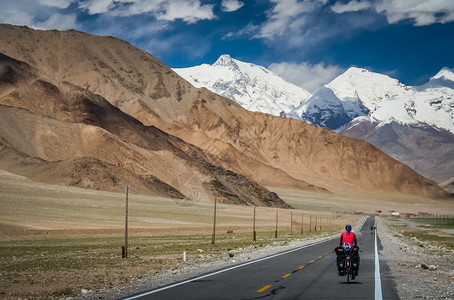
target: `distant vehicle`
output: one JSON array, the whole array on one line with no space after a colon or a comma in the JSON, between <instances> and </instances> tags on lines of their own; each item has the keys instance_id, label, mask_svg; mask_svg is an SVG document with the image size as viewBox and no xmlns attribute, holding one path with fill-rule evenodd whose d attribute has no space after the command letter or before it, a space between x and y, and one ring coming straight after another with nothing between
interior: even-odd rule
<instances>
[{"instance_id":1,"label":"distant vehicle","mask_svg":"<svg viewBox=\"0 0 454 300\"><path fill-rule=\"evenodd\" d=\"M400 213L398 212L392 212L392 216L400 216Z\"/></svg>"}]
</instances>

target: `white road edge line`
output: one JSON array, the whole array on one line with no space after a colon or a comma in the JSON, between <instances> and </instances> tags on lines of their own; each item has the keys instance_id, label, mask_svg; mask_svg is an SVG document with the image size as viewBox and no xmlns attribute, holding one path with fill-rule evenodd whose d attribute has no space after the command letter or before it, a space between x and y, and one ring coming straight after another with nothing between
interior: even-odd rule
<instances>
[{"instance_id":1,"label":"white road edge line","mask_svg":"<svg viewBox=\"0 0 454 300\"><path fill-rule=\"evenodd\" d=\"M180 282L167 286L140 294L122 299L126 300L130 300L135 299L146 296L152 294L188 283L202 279L212 276L248 265L259 262L276 257L282 255L290 253L295 251L322 243L334 238L336 237L333 237L317 242L283 252L279 253L259 259L249 262L234 266L214 272Z\"/></svg>"},{"instance_id":2,"label":"white road edge line","mask_svg":"<svg viewBox=\"0 0 454 300\"><path fill-rule=\"evenodd\" d=\"M380 272L379 259L378 255L377 238L377 229L375 229L375 300L381 300L383 299L382 292L381 281Z\"/></svg>"}]
</instances>

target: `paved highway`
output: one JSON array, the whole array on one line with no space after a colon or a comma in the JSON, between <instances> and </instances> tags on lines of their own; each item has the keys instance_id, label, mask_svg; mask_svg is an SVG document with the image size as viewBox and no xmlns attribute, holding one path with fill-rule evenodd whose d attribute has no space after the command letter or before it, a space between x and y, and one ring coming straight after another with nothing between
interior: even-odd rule
<instances>
[{"instance_id":1,"label":"paved highway","mask_svg":"<svg viewBox=\"0 0 454 300\"><path fill-rule=\"evenodd\" d=\"M345 276L338 276L333 249L338 245L339 239L337 238L303 247L237 266L232 267L165 287L136 295L131 296L125 299L198 299L340 299L399 299L388 268L385 261L379 260L376 254L381 248L379 239L370 228L374 223L374 217L368 217L360 231L356 232L360 249L361 262L359 276L351 283L347 285Z\"/></svg>"}]
</instances>

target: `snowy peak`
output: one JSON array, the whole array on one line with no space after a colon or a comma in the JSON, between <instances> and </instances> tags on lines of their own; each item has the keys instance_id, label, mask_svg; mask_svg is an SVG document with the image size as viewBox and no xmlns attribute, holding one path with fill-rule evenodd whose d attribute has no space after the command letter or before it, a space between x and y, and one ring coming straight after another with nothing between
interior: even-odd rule
<instances>
[{"instance_id":1,"label":"snowy peak","mask_svg":"<svg viewBox=\"0 0 454 300\"><path fill-rule=\"evenodd\" d=\"M212 65L213 67L224 66L231 66L238 67L234 60L232 59L230 55L226 54L222 55L221 55L216 62Z\"/></svg>"},{"instance_id":2,"label":"snowy peak","mask_svg":"<svg viewBox=\"0 0 454 300\"><path fill-rule=\"evenodd\" d=\"M234 70L237 72L241 72L240 68L241 67L237 64L242 62L240 62L230 57L231 56L227 54L223 54L225 55L220 56L216 62L212 65L212 68L217 69L227 68L230 69Z\"/></svg>"},{"instance_id":3,"label":"snowy peak","mask_svg":"<svg viewBox=\"0 0 454 300\"><path fill-rule=\"evenodd\" d=\"M452 69L445 67L446 68L442 68L435 76L431 77L431 81L433 79L442 79L452 81L454 82L454 69Z\"/></svg>"},{"instance_id":4,"label":"snowy peak","mask_svg":"<svg viewBox=\"0 0 454 300\"><path fill-rule=\"evenodd\" d=\"M226 54L219 57L217 61L212 65L206 64L189 68L173 69L177 73L196 87L204 87L220 95L234 100L248 110L262 112L280 116L290 114L288 115L299 118L291 113L294 109L311 96L309 92L284 80L283 78L261 66L250 63L246 63L235 59Z\"/></svg>"},{"instance_id":5,"label":"snowy peak","mask_svg":"<svg viewBox=\"0 0 454 300\"><path fill-rule=\"evenodd\" d=\"M331 82L315 92L313 96L297 109L297 113L305 121L320 126L325 126L337 131L343 128L352 120L358 117L364 116L376 110L382 101L392 98L396 94L403 93L407 90L406 86L388 76L372 72L367 69L352 67Z\"/></svg>"},{"instance_id":6,"label":"snowy peak","mask_svg":"<svg viewBox=\"0 0 454 300\"><path fill-rule=\"evenodd\" d=\"M445 88L454 89L454 69L446 68L441 69L435 76L431 77L429 81L424 85L419 88L420 90L429 89L436 89Z\"/></svg>"},{"instance_id":7,"label":"snowy peak","mask_svg":"<svg viewBox=\"0 0 454 300\"><path fill-rule=\"evenodd\" d=\"M397 80L386 75L375 73L365 69L352 67L318 91L298 108L298 113L304 121L321 126L326 126L334 130L342 130L349 122L359 117L368 116L382 123L396 122L402 124L425 124L454 132L454 80L454 73L452 69L444 68L425 85L413 87L404 85Z\"/></svg>"},{"instance_id":8,"label":"snowy peak","mask_svg":"<svg viewBox=\"0 0 454 300\"><path fill-rule=\"evenodd\" d=\"M226 54L219 57L213 65L205 64L190 68L174 69L178 74L197 87L205 87L222 96L232 99L248 110L257 111L274 115L292 117L319 126L325 126L337 131L342 130L348 123L356 118L367 116L382 123L396 122L402 124L425 124L450 131L454 133L454 70L449 68L443 68L424 85L420 86L407 86L401 83L397 79L362 68L352 67L329 83L324 86L312 95L305 90L286 81L279 76L261 66L237 60Z\"/></svg>"},{"instance_id":9,"label":"snowy peak","mask_svg":"<svg viewBox=\"0 0 454 300\"><path fill-rule=\"evenodd\" d=\"M337 97L344 101L360 101L370 110L374 110L381 101L389 98L398 93L402 93L408 88L397 80L382 74L372 72L368 70L354 67L352 67L325 86L333 90Z\"/></svg>"}]
</instances>

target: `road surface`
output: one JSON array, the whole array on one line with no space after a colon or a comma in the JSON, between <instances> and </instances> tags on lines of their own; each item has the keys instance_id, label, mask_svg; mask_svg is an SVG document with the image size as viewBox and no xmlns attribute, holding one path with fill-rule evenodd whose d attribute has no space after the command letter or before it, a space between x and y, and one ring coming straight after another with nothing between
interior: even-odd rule
<instances>
[{"instance_id":1,"label":"road surface","mask_svg":"<svg viewBox=\"0 0 454 300\"><path fill-rule=\"evenodd\" d=\"M158 289L131 296L124 299L167 299L281 299L399 299L388 268L385 261L379 260L376 254L381 248L380 242L374 231L370 229L374 222L374 217L368 217L357 234L361 260L359 275L353 282L347 285L345 276L338 276L335 262L336 258L333 249L340 243L338 238L313 244L258 260L225 269Z\"/></svg>"}]
</instances>

